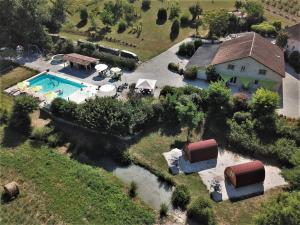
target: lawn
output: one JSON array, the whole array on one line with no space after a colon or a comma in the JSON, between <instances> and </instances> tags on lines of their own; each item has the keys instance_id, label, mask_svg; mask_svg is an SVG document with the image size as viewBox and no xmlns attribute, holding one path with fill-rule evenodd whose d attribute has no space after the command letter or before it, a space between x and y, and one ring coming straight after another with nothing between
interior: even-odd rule
<instances>
[{"instance_id":1,"label":"lawn","mask_svg":"<svg viewBox=\"0 0 300 225\"><path fill-rule=\"evenodd\" d=\"M11 86L15 84L31 77L37 74L39 72L20 66L13 67L14 68L2 75L0 75L0 100L0 108L4 108L10 110L12 106L13 100L14 99L10 96L6 95L3 91L4 90Z\"/></svg>"},{"instance_id":2,"label":"lawn","mask_svg":"<svg viewBox=\"0 0 300 225\"><path fill-rule=\"evenodd\" d=\"M113 26L110 33L106 33L106 37L112 37L136 45L136 48L122 45L106 41L99 41L100 44L127 50L132 51L139 55L140 59L143 61L147 60L155 56L164 51L176 43L182 40L195 32L195 29L187 27L181 29L178 37L173 41L169 38L172 21L168 20L164 25L156 25L156 17L158 9L162 7L168 8L171 1L152 0L150 9L146 11L140 10L141 1L136 1L134 4L137 11L142 17L132 27L142 24L142 31L140 35L132 32L132 28L129 27L124 33L117 33L117 25ZM101 10L105 1L88 1L79 0L70 2L68 8L71 14L67 23L62 30L61 35L74 40L82 39L85 40L89 38L81 33L90 29L90 24L89 19L87 24L79 28L75 26L80 22L78 9L85 6L88 8L88 12L91 13L97 14L96 21L100 29L104 27L98 14ZM217 0L213 3L209 0L202 0L200 1L204 11L222 8L231 9L233 8L234 0ZM181 15L185 14L189 15L188 7L195 3L196 1L183 0L179 2L181 9Z\"/></svg>"},{"instance_id":3,"label":"lawn","mask_svg":"<svg viewBox=\"0 0 300 225\"><path fill-rule=\"evenodd\" d=\"M151 168L153 170L168 175L168 167L162 153L169 151L173 148L177 147L181 147L186 140L186 133L185 131L174 134L166 134L163 128L159 130L151 132L144 137L134 145L129 148L129 152L137 162ZM234 202L227 201L213 204L217 218L220 224L240 225L241 224L253 224L253 215L260 211L261 203L283 191L280 189L276 189L270 191L263 195L251 198L246 200ZM185 184L191 192L192 200L199 196L204 196L209 197L208 192L199 175L195 173L187 175L181 174L172 177L177 184Z\"/></svg>"},{"instance_id":4,"label":"lawn","mask_svg":"<svg viewBox=\"0 0 300 225\"><path fill-rule=\"evenodd\" d=\"M154 212L150 209L143 205L137 200L132 200L125 194L126 189L119 180L107 172L101 169L97 169L90 166L83 165L78 162L58 153L53 149L43 146L20 137L15 133L10 133L2 127L0 130L1 151L0 149L0 168L1 172L0 176L1 184L14 180L20 184L21 195L11 203L1 204L0 212L1 224L104 224L154 224Z\"/></svg>"}]
</instances>

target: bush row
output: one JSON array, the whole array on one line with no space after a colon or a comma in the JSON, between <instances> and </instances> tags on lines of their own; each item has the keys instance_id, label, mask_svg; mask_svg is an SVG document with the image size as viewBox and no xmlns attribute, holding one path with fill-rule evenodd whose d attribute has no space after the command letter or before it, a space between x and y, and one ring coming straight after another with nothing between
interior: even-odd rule
<instances>
[{"instance_id":1,"label":"bush row","mask_svg":"<svg viewBox=\"0 0 300 225\"><path fill-rule=\"evenodd\" d=\"M182 43L179 47L177 54L181 56L187 57L191 57L202 44L202 40L201 39L197 39L197 40L185 43Z\"/></svg>"}]
</instances>

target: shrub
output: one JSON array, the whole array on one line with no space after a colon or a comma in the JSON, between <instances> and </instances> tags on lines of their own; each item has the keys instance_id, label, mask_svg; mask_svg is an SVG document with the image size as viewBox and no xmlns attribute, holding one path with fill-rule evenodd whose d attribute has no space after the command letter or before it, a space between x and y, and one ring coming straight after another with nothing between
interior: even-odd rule
<instances>
[{"instance_id":1,"label":"shrub","mask_svg":"<svg viewBox=\"0 0 300 225\"><path fill-rule=\"evenodd\" d=\"M197 77L198 68L196 66L192 66L192 67L187 68L184 73L184 78L187 79L191 80L195 80Z\"/></svg>"},{"instance_id":2,"label":"shrub","mask_svg":"<svg viewBox=\"0 0 300 225\"><path fill-rule=\"evenodd\" d=\"M60 117L67 120L71 121L75 121L76 120L76 116L77 104L73 102L60 98L57 98L53 100L50 107L50 111L52 112L54 116Z\"/></svg>"},{"instance_id":3,"label":"shrub","mask_svg":"<svg viewBox=\"0 0 300 225\"><path fill-rule=\"evenodd\" d=\"M249 107L248 100L248 96L246 94L242 93L236 93L233 97L233 110L234 112L241 111L248 111L250 106Z\"/></svg>"},{"instance_id":4,"label":"shrub","mask_svg":"<svg viewBox=\"0 0 300 225\"><path fill-rule=\"evenodd\" d=\"M53 128L52 127L48 127L46 126L44 127L38 128L34 128L31 134L31 138L36 140L39 141L43 141L43 142L47 141L48 136L53 132Z\"/></svg>"},{"instance_id":5,"label":"shrub","mask_svg":"<svg viewBox=\"0 0 300 225\"><path fill-rule=\"evenodd\" d=\"M118 32L121 33L125 31L127 27L127 25L125 21L120 21L118 25Z\"/></svg>"},{"instance_id":6,"label":"shrub","mask_svg":"<svg viewBox=\"0 0 300 225\"><path fill-rule=\"evenodd\" d=\"M279 138L272 147L274 153L281 162L286 164L291 163L291 160L293 155L298 149L294 140L283 138Z\"/></svg>"},{"instance_id":7,"label":"shrub","mask_svg":"<svg viewBox=\"0 0 300 225\"><path fill-rule=\"evenodd\" d=\"M160 22L165 22L167 19L167 10L164 8L160 8L158 11L157 16L157 20Z\"/></svg>"},{"instance_id":8,"label":"shrub","mask_svg":"<svg viewBox=\"0 0 300 225\"><path fill-rule=\"evenodd\" d=\"M176 93L176 88L171 86L170 86L166 85L168 86L164 86L161 91L160 94L160 96L167 96L168 94L173 95Z\"/></svg>"},{"instance_id":9,"label":"shrub","mask_svg":"<svg viewBox=\"0 0 300 225\"><path fill-rule=\"evenodd\" d=\"M168 64L168 69L174 72L178 72L179 70L179 65L175 63L172 62Z\"/></svg>"},{"instance_id":10,"label":"shrub","mask_svg":"<svg viewBox=\"0 0 300 225\"><path fill-rule=\"evenodd\" d=\"M189 204L191 196L190 197L190 193L188 189L185 185L180 185L176 187L172 195L172 203L174 207L178 207L184 209L186 209L186 206Z\"/></svg>"},{"instance_id":11,"label":"shrub","mask_svg":"<svg viewBox=\"0 0 300 225\"><path fill-rule=\"evenodd\" d=\"M181 26L186 26L189 22L189 16L187 15L182 15L180 18L180 22Z\"/></svg>"},{"instance_id":12,"label":"shrub","mask_svg":"<svg viewBox=\"0 0 300 225\"><path fill-rule=\"evenodd\" d=\"M246 120L251 120L252 118L252 117L251 113L247 112L242 112L238 111L240 112L235 112L233 116L233 119L239 124L244 123L242 122L246 122Z\"/></svg>"},{"instance_id":13,"label":"shrub","mask_svg":"<svg viewBox=\"0 0 300 225\"><path fill-rule=\"evenodd\" d=\"M31 120L29 116L29 113L31 113L38 108L38 103L36 99L30 96L20 96L16 97L14 102L12 114L9 122L9 126L15 129L20 132L24 132L22 133L27 134L30 132Z\"/></svg>"},{"instance_id":14,"label":"shrub","mask_svg":"<svg viewBox=\"0 0 300 225\"><path fill-rule=\"evenodd\" d=\"M178 20L176 18L172 24L171 28L171 32L170 35L171 39L173 39L177 38L177 37L179 33L180 28L180 24Z\"/></svg>"},{"instance_id":15,"label":"shrub","mask_svg":"<svg viewBox=\"0 0 300 225\"><path fill-rule=\"evenodd\" d=\"M219 76L215 69L216 68L212 65L208 65L210 66L206 67L206 70L207 80L209 83L218 81L220 77Z\"/></svg>"},{"instance_id":16,"label":"shrub","mask_svg":"<svg viewBox=\"0 0 300 225\"><path fill-rule=\"evenodd\" d=\"M203 42L202 43L202 39L198 39L194 41L195 52L200 46L202 46Z\"/></svg>"},{"instance_id":17,"label":"shrub","mask_svg":"<svg viewBox=\"0 0 300 225\"><path fill-rule=\"evenodd\" d=\"M60 144L61 140L61 136L57 133L53 134L52 134L48 136L47 141L47 142L50 147L56 147Z\"/></svg>"},{"instance_id":18,"label":"shrub","mask_svg":"<svg viewBox=\"0 0 300 225\"><path fill-rule=\"evenodd\" d=\"M276 30L274 26L271 24L267 22L261 22L263 23L252 25L251 28L252 30L264 36L265 35L274 35L276 34Z\"/></svg>"},{"instance_id":19,"label":"shrub","mask_svg":"<svg viewBox=\"0 0 300 225\"><path fill-rule=\"evenodd\" d=\"M0 108L0 125L5 124L7 124L9 120L9 116L7 110L5 109Z\"/></svg>"},{"instance_id":20,"label":"shrub","mask_svg":"<svg viewBox=\"0 0 300 225\"><path fill-rule=\"evenodd\" d=\"M169 210L167 205L164 203L163 202L160 206L160 212L159 210L160 216L161 218L166 217L168 214L168 210Z\"/></svg>"},{"instance_id":21,"label":"shrub","mask_svg":"<svg viewBox=\"0 0 300 225\"><path fill-rule=\"evenodd\" d=\"M151 1L152 0L143 0L142 2L142 6L140 7L144 10L146 10L150 9Z\"/></svg>"},{"instance_id":22,"label":"shrub","mask_svg":"<svg viewBox=\"0 0 300 225\"><path fill-rule=\"evenodd\" d=\"M132 198L136 197L137 193L136 194L137 188L137 184L133 181L130 183L129 196Z\"/></svg>"},{"instance_id":23,"label":"shrub","mask_svg":"<svg viewBox=\"0 0 300 225\"><path fill-rule=\"evenodd\" d=\"M289 64L294 68L297 73L300 73L300 53L298 51L294 51L290 54L289 59Z\"/></svg>"},{"instance_id":24,"label":"shrub","mask_svg":"<svg viewBox=\"0 0 300 225\"><path fill-rule=\"evenodd\" d=\"M54 45L52 49L53 52L56 53L62 54L66 54L74 52L75 47L74 46L73 42L71 40L59 39Z\"/></svg>"},{"instance_id":25,"label":"shrub","mask_svg":"<svg viewBox=\"0 0 300 225\"><path fill-rule=\"evenodd\" d=\"M191 205L188 209L187 213L189 218L193 219L196 222L203 225L213 225L217 224L215 216L213 211L212 206L209 200L202 197L198 197Z\"/></svg>"},{"instance_id":26,"label":"shrub","mask_svg":"<svg viewBox=\"0 0 300 225\"><path fill-rule=\"evenodd\" d=\"M80 17L81 21L87 21L88 17L88 12L86 8L82 8L80 11Z\"/></svg>"}]
</instances>

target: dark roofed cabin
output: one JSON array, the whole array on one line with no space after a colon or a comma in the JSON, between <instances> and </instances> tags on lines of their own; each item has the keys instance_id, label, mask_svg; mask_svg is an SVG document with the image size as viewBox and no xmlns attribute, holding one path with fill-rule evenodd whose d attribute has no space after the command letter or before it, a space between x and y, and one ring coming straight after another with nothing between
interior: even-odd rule
<instances>
[{"instance_id":1,"label":"dark roofed cabin","mask_svg":"<svg viewBox=\"0 0 300 225\"><path fill-rule=\"evenodd\" d=\"M227 181L228 181L236 188L237 188L253 184L264 182L265 178L265 170L264 166L262 162L258 160L250 162L241 164L233 166L227 167L224 172L224 175Z\"/></svg>"},{"instance_id":2,"label":"dark roofed cabin","mask_svg":"<svg viewBox=\"0 0 300 225\"><path fill-rule=\"evenodd\" d=\"M185 145L184 149L188 159L191 163L208 160L213 159L217 159L218 155L218 146L217 142L213 139L208 139L210 140L206 140L193 143L189 143Z\"/></svg>"}]
</instances>

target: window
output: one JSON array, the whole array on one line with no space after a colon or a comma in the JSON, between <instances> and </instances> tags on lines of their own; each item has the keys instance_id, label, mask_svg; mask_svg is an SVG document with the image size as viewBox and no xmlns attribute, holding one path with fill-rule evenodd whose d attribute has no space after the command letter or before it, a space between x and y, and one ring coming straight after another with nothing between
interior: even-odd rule
<instances>
[{"instance_id":1,"label":"window","mask_svg":"<svg viewBox=\"0 0 300 225\"><path fill-rule=\"evenodd\" d=\"M233 84L235 84L237 80L237 77L232 77L229 82Z\"/></svg>"},{"instance_id":2,"label":"window","mask_svg":"<svg viewBox=\"0 0 300 225\"><path fill-rule=\"evenodd\" d=\"M255 85L258 85L258 82L260 81L256 80L254 82Z\"/></svg>"},{"instance_id":3,"label":"window","mask_svg":"<svg viewBox=\"0 0 300 225\"><path fill-rule=\"evenodd\" d=\"M231 64L230 65L229 63L227 68L230 70L234 70L235 66Z\"/></svg>"},{"instance_id":4,"label":"window","mask_svg":"<svg viewBox=\"0 0 300 225\"><path fill-rule=\"evenodd\" d=\"M262 75L266 75L267 71L263 69L259 69L259 74Z\"/></svg>"},{"instance_id":5,"label":"window","mask_svg":"<svg viewBox=\"0 0 300 225\"><path fill-rule=\"evenodd\" d=\"M242 66L241 68L241 72L244 72L245 70L245 66Z\"/></svg>"}]
</instances>

